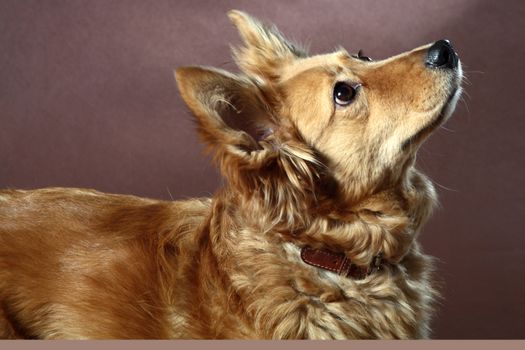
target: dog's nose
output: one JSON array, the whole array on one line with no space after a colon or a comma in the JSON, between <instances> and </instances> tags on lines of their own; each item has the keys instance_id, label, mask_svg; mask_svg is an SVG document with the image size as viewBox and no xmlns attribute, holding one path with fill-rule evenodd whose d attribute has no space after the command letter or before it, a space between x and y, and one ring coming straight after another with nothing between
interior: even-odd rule
<instances>
[{"instance_id":1,"label":"dog's nose","mask_svg":"<svg viewBox=\"0 0 525 350\"><path fill-rule=\"evenodd\" d=\"M433 68L446 68L453 69L458 66L458 57L449 40L439 40L432 45L428 50L426 62L426 65Z\"/></svg>"}]
</instances>

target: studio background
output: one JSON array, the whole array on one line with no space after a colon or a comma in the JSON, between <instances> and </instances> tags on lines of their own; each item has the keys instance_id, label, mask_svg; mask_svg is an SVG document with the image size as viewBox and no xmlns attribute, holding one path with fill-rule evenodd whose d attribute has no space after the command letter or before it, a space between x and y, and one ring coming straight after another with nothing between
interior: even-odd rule
<instances>
[{"instance_id":1,"label":"studio background","mask_svg":"<svg viewBox=\"0 0 525 350\"><path fill-rule=\"evenodd\" d=\"M221 182L218 173L202 153L203 149L196 136L192 120L179 95L173 77L173 68L185 65L208 65L236 71L229 50L229 43L238 44L240 39L224 13L233 8L244 10L261 19L274 23L290 38L309 45L311 53L327 52L342 44L350 53L363 49L366 55L380 59L444 38L449 38L459 53L470 82L453 118L424 145L419 154L418 166L434 180L440 197L441 206L424 229L421 238L425 250L439 259L437 274L443 286L444 299L433 325L435 338L525 338L525 244L524 137L525 75L523 70L525 1L476 0L287 1L51 0L0 0L0 188L34 188L50 186L79 187L165 199L212 195Z\"/></svg>"}]
</instances>

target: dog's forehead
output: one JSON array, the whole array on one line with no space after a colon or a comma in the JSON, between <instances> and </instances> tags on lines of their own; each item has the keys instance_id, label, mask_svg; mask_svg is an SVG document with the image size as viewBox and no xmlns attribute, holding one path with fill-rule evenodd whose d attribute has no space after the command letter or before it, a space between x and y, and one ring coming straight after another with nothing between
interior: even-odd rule
<instances>
[{"instance_id":1,"label":"dog's forehead","mask_svg":"<svg viewBox=\"0 0 525 350\"><path fill-rule=\"evenodd\" d=\"M331 53L317 55L296 60L282 68L281 75L281 81L285 81L313 68L324 67L335 70L344 68L351 62L351 58L346 51L341 50Z\"/></svg>"}]
</instances>

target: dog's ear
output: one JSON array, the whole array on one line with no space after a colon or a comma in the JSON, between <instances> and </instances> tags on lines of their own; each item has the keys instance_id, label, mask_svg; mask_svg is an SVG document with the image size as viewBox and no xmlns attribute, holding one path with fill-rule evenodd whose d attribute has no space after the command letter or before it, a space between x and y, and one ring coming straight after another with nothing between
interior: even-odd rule
<instances>
[{"instance_id":1,"label":"dog's ear","mask_svg":"<svg viewBox=\"0 0 525 350\"><path fill-rule=\"evenodd\" d=\"M239 67L246 73L250 75L254 75L272 81L279 77L279 71L282 66L298 58L307 56L306 51L297 45L292 43L285 39L275 26L267 26L245 13L237 10L231 10L227 14L233 24L237 27L245 46L241 48L232 48L233 53Z\"/></svg>"},{"instance_id":2,"label":"dog's ear","mask_svg":"<svg viewBox=\"0 0 525 350\"><path fill-rule=\"evenodd\" d=\"M218 69L198 67L184 67L176 70L175 75L182 97L196 118L200 135L213 151L215 160L218 164L222 173L238 191L250 195L256 190L264 197L265 203L272 206L272 210L276 208L304 206L305 201L302 196L314 192L315 184L320 177L319 171L322 167L313 150L304 143L292 128L289 129L283 120L274 118L272 109L267 104L267 93L264 88L249 80ZM288 222L292 220L291 216L303 211L281 211L283 215L289 215Z\"/></svg>"},{"instance_id":3,"label":"dog's ear","mask_svg":"<svg viewBox=\"0 0 525 350\"><path fill-rule=\"evenodd\" d=\"M180 92L185 102L196 117L199 133L206 143L218 153L225 153L247 158L255 151L262 150L261 142L272 133L274 126L269 109L263 100L260 90L255 84L248 80L219 69L199 67L185 67L175 70L175 76Z\"/></svg>"}]
</instances>

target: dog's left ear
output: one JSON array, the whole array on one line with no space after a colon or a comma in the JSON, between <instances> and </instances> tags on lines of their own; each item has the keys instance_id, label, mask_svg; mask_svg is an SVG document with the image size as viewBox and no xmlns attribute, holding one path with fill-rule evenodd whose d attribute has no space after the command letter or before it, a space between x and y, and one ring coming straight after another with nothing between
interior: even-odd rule
<instances>
[{"instance_id":1,"label":"dog's left ear","mask_svg":"<svg viewBox=\"0 0 525 350\"><path fill-rule=\"evenodd\" d=\"M292 188L303 193L307 190L314 191L314 180L320 176L318 171L321 167L313 150L301 141L292 129L287 132L283 131L283 121L273 115L273 110L268 103L268 93L264 91L265 86L259 86L251 80L218 69L198 67L184 67L176 70L175 74L181 95L196 118L199 134L213 152L215 159L224 175L237 186L242 187L249 193L259 186L273 188L263 193L279 195L280 200L287 197L291 201L298 200L296 194L285 195L283 191L276 193L272 179L288 178ZM283 133L286 134L286 142L283 141ZM271 169L271 171L260 171L263 169Z\"/></svg>"},{"instance_id":2,"label":"dog's left ear","mask_svg":"<svg viewBox=\"0 0 525 350\"><path fill-rule=\"evenodd\" d=\"M180 92L184 100L196 118L200 135L208 145L218 156L231 155L247 160L257 151L262 149L260 142L272 133L274 126L269 109L263 100L260 89L254 83L249 80L219 69L199 67L185 67L175 70L175 76Z\"/></svg>"},{"instance_id":3,"label":"dog's left ear","mask_svg":"<svg viewBox=\"0 0 525 350\"><path fill-rule=\"evenodd\" d=\"M275 26L269 26L262 23L256 19L241 11L235 10L228 11L228 16L239 32L244 43L244 47L238 49L233 47L233 53L239 67L246 73L250 75L259 77L269 81L276 80L279 76L279 71L282 66L296 59L308 56L305 50L287 40L278 30Z\"/></svg>"}]
</instances>

